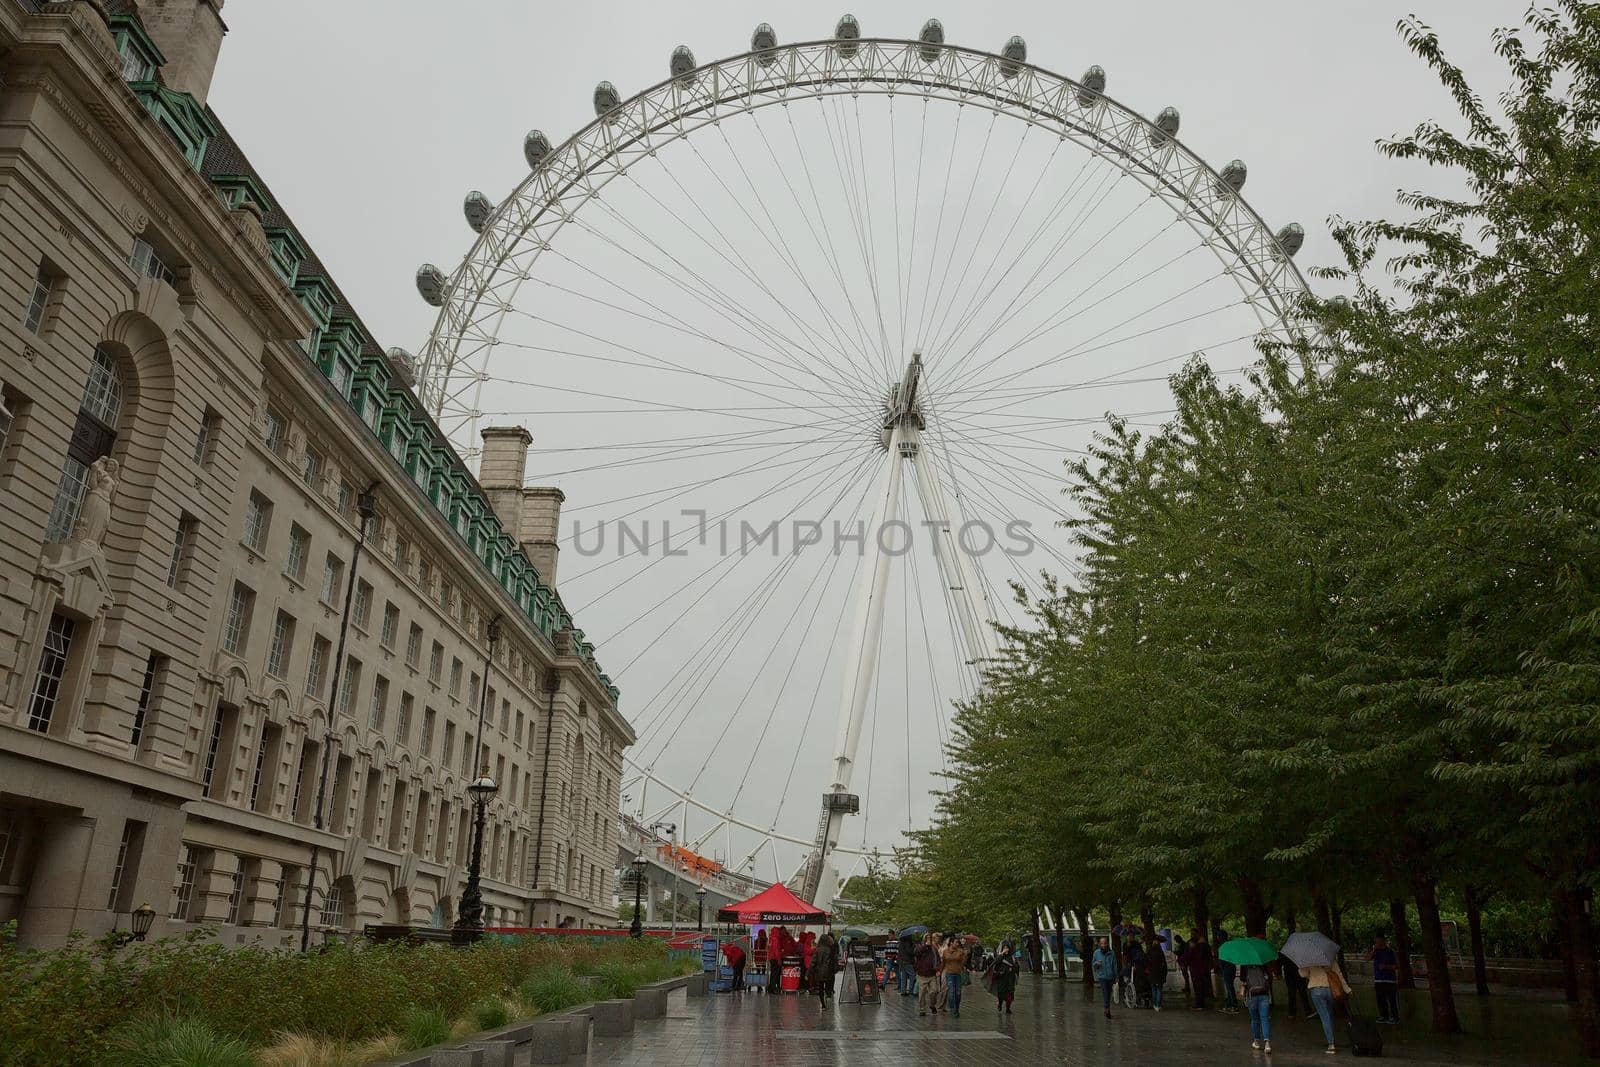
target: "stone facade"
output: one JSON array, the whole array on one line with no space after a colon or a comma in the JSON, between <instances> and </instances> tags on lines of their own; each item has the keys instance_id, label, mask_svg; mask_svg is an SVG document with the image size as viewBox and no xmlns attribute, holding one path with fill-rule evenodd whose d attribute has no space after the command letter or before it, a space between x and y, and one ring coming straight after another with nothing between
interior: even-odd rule
<instances>
[{"instance_id":1,"label":"stone facade","mask_svg":"<svg viewBox=\"0 0 1600 1067\"><path fill-rule=\"evenodd\" d=\"M520 427L486 431L481 487L444 445L393 362L376 346L203 102L223 31L218 0L32 4L0 0L0 631L0 922L16 918L23 943L45 945L122 926L143 901L157 908L156 935L207 925L225 942L296 943L309 877L313 926L357 931L364 922L449 923L466 873L471 815L464 784L485 771L499 783L484 835L484 897L491 925L611 922L622 750L634 740L611 686L553 589L558 490L522 487L528 432ZM371 485L377 509L362 542L358 498ZM493 618L502 621L492 663L486 633ZM347 594L350 620L336 669Z\"/></svg>"}]
</instances>

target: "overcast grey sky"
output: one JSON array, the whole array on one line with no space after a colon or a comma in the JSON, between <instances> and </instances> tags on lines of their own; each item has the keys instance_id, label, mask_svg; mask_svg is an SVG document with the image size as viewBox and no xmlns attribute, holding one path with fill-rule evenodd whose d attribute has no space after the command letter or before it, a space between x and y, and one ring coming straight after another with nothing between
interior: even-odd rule
<instances>
[{"instance_id":1,"label":"overcast grey sky","mask_svg":"<svg viewBox=\"0 0 1600 1067\"><path fill-rule=\"evenodd\" d=\"M1103 411L1161 413L1164 375L1197 350L1222 371L1249 361L1249 345L1227 314L1238 290L1189 289L1221 278L1216 261L1184 257L1193 238L1119 185L1095 200L1094 169L1018 123L994 125L977 109L929 108L922 142L917 109L903 101L893 116L842 101L831 110L769 109L756 126L730 124L676 147L582 213L590 223L561 232L559 257L545 257L502 338L493 402L535 433L533 475L564 487L570 515L626 516L632 496L709 471L719 479L689 496L654 501L655 522L685 508L737 508L760 520L824 515L836 485L844 516L870 484L870 452L845 402L777 389L759 394L787 413L770 446L751 439L752 397L728 383L749 370L727 340L741 329L640 258L661 255L674 275L704 273L754 316L795 336L756 338L809 359L826 347L829 257L810 234L811 216L784 208L785 177L823 181L821 224L880 244L957 224L963 188L993 192L994 229L948 230L924 264L929 322L883 341L885 373L921 344L942 384L952 446L951 490L988 519L1022 518L1047 531L1059 512L1059 455L1082 446ZM755 23L770 21L783 43L828 37L839 14L807 4L470 2L235 0L211 102L382 343L420 350L434 317L411 285L416 264L431 260L448 272L471 245L460 199L474 187L498 202L524 175L522 135L538 126L557 144L592 119L591 92L605 78L627 96L663 79L673 47L687 43L702 63L746 50ZM1520 0L1240 0L1224 5L1145 0L1112 4L969 3L937 9L884 1L853 6L864 36L913 37L928 16L940 17L949 42L993 51L1020 33L1034 64L1076 78L1092 63L1108 70L1108 95L1147 116L1179 107L1183 142L1218 168L1238 156L1251 168L1245 196L1273 228L1297 220L1308 230L1302 268L1331 257L1324 219L1390 213L1394 189L1430 181L1418 168L1380 160L1372 142L1452 114L1448 97L1393 33L1396 19L1415 10L1490 96L1503 82L1488 33L1520 13ZM689 560L624 560L603 570L568 544L561 590L624 689L624 711L655 732L636 751L676 785L801 837L809 834L833 736L843 648L806 645L803 635L848 630L852 559L757 560L696 586L714 551ZM918 594L939 595L930 562L920 575L897 571L888 596L903 612L886 630L882 676L861 753L878 800L846 838L880 845L927 816L927 772L938 768L939 706L960 688L950 630L911 623ZM1038 283L1038 308L996 327L989 349L961 330L968 293L929 297L941 267L963 290L968 262L1032 263L999 236L1005 220L1055 239L1047 203L1074 204L1085 204L1086 230L1063 237L1061 289ZM951 159L948 206L885 213L890 173L909 197L913 162ZM992 400L1016 358L1018 373L1082 355L1092 358L1036 380L1073 391L994 415ZM858 140L864 202L852 201L820 148ZM622 353L692 363L722 377L695 382L614 363ZM991 586L1063 565L1053 554L1023 563L988 557L980 565ZM716 435L646 468L651 441ZM960 396L953 366L971 349L985 372ZM751 219L770 208L795 276ZM1116 376L1117 392L1082 388L1083 367ZM771 493L740 481L752 455L772 480ZM591 415L597 391L630 410L625 418ZM812 483L779 485L809 459L818 461ZM1048 316L1082 298L1086 308L1064 324ZM852 232L847 208L877 213ZM706 650L704 636L731 620L730 632ZM758 265L754 278L732 269L731 257ZM1126 323L1150 327L1114 347ZM1032 255L1053 278L1045 241ZM1147 263L1151 282L1123 289Z\"/></svg>"}]
</instances>

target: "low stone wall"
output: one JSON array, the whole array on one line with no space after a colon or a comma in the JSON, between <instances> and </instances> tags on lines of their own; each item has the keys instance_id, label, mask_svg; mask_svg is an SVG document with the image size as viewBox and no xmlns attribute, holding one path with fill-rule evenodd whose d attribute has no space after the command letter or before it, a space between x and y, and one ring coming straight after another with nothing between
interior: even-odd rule
<instances>
[{"instance_id":1,"label":"low stone wall","mask_svg":"<svg viewBox=\"0 0 1600 1067\"><path fill-rule=\"evenodd\" d=\"M1489 984L1520 988L1560 988L1564 981L1561 961L1530 959L1488 959L1486 963L1486 977ZM1449 969L1452 985L1470 984L1475 981L1472 959L1451 958ZM1364 960L1346 958L1346 968L1351 977L1371 977L1371 964ZM1418 967L1418 983L1425 983L1424 968Z\"/></svg>"}]
</instances>

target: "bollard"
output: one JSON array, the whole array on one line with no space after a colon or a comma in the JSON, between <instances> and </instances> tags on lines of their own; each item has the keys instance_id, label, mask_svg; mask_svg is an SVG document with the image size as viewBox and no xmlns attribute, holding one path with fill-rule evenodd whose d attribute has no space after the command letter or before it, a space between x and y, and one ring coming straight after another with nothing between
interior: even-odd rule
<instances>
[{"instance_id":1,"label":"bollard","mask_svg":"<svg viewBox=\"0 0 1600 1067\"><path fill-rule=\"evenodd\" d=\"M594 1002L589 1006L594 1025L594 1034L598 1037L610 1037L626 1035L632 1032L634 1023L634 1000L615 999Z\"/></svg>"}]
</instances>

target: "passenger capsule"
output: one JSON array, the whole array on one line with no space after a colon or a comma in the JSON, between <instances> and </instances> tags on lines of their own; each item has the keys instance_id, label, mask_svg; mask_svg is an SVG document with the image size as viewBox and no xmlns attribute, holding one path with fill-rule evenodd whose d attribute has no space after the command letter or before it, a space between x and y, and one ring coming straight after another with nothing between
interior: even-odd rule
<instances>
[{"instance_id":1,"label":"passenger capsule","mask_svg":"<svg viewBox=\"0 0 1600 1067\"><path fill-rule=\"evenodd\" d=\"M493 205L481 191L473 190L465 198L463 204L464 214L469 225L474 231L481 233L493 210Z\"/></svg>"},{"instance_id":2,"label":"passenger capsule","mask_svg":"<svg viewBox=\"0 0 1600 1067\"><path fill-rule=\"evenodd\" d=\"M945 38L943 27L938 19L931 18L924 25L919 34L921 45L918 50L919 55L924 63L930 63L937 59Z\"/></svg>"},{"instance_id":3,"label":"passenger capsule","mask_svg":"<svg viewBox=\"0 0 1600 1067\"><path fill-rule=\"evenodd\" d=\"M771 66L776 60L777 37L774 30L770 24L763 22L758 25L753 32L751 40L751 51L757 54L757 62L764 67Z\"/></svg>"},{"instance_id":4,"label":"passenger capsule","mask_svg":"<svg viewBox=\"0 0 1600 1067\"><path fill-rule=\"evenodd\" d=\"M602 81L596 87L593 94L593 105L597 117L604 117L617 109L620 105L620 97L614 85L608 81Z\"/></svg>"},{"instance_id":5,"label":"passenger capsule","mask_svg":"<svg viewBox=\"0 0 1600 1067\"><path fill-rule=\"evenodd\" d=\"M1237 193L1241 192L1247 177L1247 166L1242 160L1234 159L1225 166L1220 173L1218 189L1220 195L1228 192Z\"/></svg>"},{"instance_id":6,"label":"passenger capsule","mask_svg":"<svg viewBox=\"0 0 1600 1067\"><path fill-rule=\"evenodd\" d=\"M1026 62L1027 50L1025 40L1020 36L1012 36L1005 44L1001 52L1002 57L999 67L1001 74L1008 78L1015 77L1020 70L1022 64Z\"/></svg>"},{"instance_id":7,"label":"passenger capsule","mask_svg":"<svg viewBox=\"0 0 1600 1067\"><path fill-rule=\"evenodd\" d=\"M851 58L857 53L860 34L860 27L856 18L850 14L846 14L839 19L835 29L836 48L839 55L844 58Z\"/></svg>"},{"instance_id":8,"label":"passenger capsule","mask_svg":"<svg viewBox=\"0 0 1600 1067\"><path fill-rule=\"evenodd\" d=\"M539 130L535 129L530 131L525 137L524 146L524 155L530 169L537 169L552 152L552 146L545 134Z\"/></svg>"},{"instance_id":9,"label":"passenger capsule","mask_svg":"<svg viewBox=\"0 0 1600 1067\"><path fill-rule=\"evenodd\" d=\"M1107 83L1106 71L1098 65L1094 65L1087 70L1080 81L1081 91L1076 95L1080 106L1089 107L1103 94Z\"/></svg>"},{"instance_id":10,"label":"passenger capsule","mask_svg":"<svg viewBox=\"0 0 1600 1067\"><path fill-rule=\"evenodd\" d=\"M1332 298L1329 303L1332 308L1338 311L1345 311L1349 309L1350 305L1349 299L1341 294Z\"/></svg>"},{"instance_id":11,"label":"passenger capsule","mask_svg":"<svg viewBox=\"0 0 1600 1067\"><path fill-rule=\"evenodd\" d=\"M1154 121L1153 128L1150 132L1150 139L1152 143L1157 145L1164 144L1176 135L1180 126L1180 115L1177 109L1172 107L1167 107L1162 110Z\"/></svg>"},{"instance_id":12,"label":"passenger capsule","mask_svg":"<svg viewBox=\"0 0 1600 1067\"><path fill-rule=\"evenodd\" d=\"M1305 235L1304 229L1300 224L1291 223L1279 230L1276 236L1277 242L1287 256L1292 257L1298 253L1304 243Z\"/></svg>"},{"instance_id":13,"label":"passenger capsule","mask_svg":"<svg viewBox=\"0 0 1600 1067\"><path fill-rule=\"evenodd\" d=\"M687 45L679 45L672 53L669 66L671 77L682 84L692 84L696 79L695 71L697 66L693 53Z\"/></svg>"},{"instance_id":14,"label":"passenger capsule","mask_svg":"<svg viewBox=\"0 0 1600 1067\"><path fill-rule=\"evenodd\" d=\"M416 285L419 293L430 306L439 307L443 305L448 296L448 284L446 278L436 266L430 263L425 263L416 272Z\"/></svg>"},{"instance_id":15,"label":"passenger capsule","mask_svg":"<svg viewBox=\"0 0 1600 1067\"><path fill-rule=\"evenodd\" d=\"M390 347L386 353L387 361L396 374L408 386L414 387L416 376L416 363L415 358L408 350L398 347Z\"/></svg>"}]
</instances>

